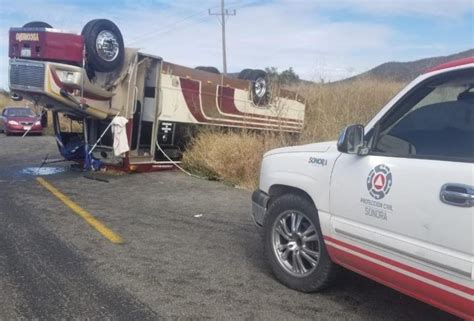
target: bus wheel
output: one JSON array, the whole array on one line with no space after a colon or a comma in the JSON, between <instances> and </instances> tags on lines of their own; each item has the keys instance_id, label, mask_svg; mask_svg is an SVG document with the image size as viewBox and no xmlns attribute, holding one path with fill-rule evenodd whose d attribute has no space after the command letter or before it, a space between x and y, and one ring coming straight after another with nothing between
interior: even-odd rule
<instances>
[{"instance_id":1,"label":"bus wheel","mask_svg":"<svg viewBox=\"0 0 474 321\"><path fill-rule=\"evenodd\" d=\"M268 77L266 72L262 70L258 70L244 69L239 74L239 79L249 80L251 83L252 93L252 97L254 104L261 106L267 105L269 101L270 94L269 89Z\"/></svg>"},{"instance_id":2,"label":"bus wheel","mask_svg":"<svg viewBox=\"0 0 474 321\"><path fill-rule=\"evenodd\" d=\"M216 74L220 74L220 72L216 67L210 66L199 66L194 69L208 72Z\"/></svg>"},{"instance_id":3,"label":"bus wheel","mask_svg":"<svg viewBox=\"0 0 474 321\"><path fill-rule=\"evenodd\" d=\"M39 21L31 21L33 22L29 22L24 25L23 24L23 28L54 28L51 25L45 22Z\"/></svg>"},{"instance_id":4,"label":"bus wheel","mask_svg":"<svg viewBox=\"0 0 474 321\"><path fill-rule=\"evenodd\" d=\"M104 72L111 72L122 66L125 54L124 44L121 32L117 26L112 21L104 19L96 19L87 23L82 30L82 34L84 38L88 66L95 71Z\"/></svg>"},{"instance_id":5,"label":"bus wheel","mask_svg":"<svg viewBox=\"0 0 474 321\"><path fill-rule=\"evenodd\" d=\"M251 69L244 69L239 73L238 78L241 79L245 79L246 81L247 77L248 73L249 73L253 70Z\"/></svg>"}]
</instances>

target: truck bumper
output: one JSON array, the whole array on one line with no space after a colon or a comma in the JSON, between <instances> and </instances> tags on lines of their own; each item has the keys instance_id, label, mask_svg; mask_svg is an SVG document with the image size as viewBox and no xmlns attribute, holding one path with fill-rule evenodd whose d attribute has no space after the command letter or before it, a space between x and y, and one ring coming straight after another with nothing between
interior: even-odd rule
<instances>
[{"instance_id":1,"label":"truck bumper","mask_svg":"<svg viewBox=\"0 0 474 321\"><path fill-rule=\"evenodd\" d=\"M264 219L267 211L267 205L270 198L270 196L264 192L260 190L257 190L253 192L252 197L252 215L255 222L257 226L263 226Z\"/></svg>"}]
</instances>

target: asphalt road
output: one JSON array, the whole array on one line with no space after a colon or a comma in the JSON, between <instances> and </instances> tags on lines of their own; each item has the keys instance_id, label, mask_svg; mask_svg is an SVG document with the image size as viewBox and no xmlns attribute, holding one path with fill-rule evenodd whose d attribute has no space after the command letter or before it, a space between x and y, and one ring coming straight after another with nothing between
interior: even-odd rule
<instances>
[{"instance_id":1,"label":"asphalt road","mask_svg":"<svg viewBox=\"0 0 474 321\"><path fill-rule=\"evenodd\" d=\"M250 192L236 189L217 182L211 182L188 177L178 172L168 172L128 175L105 175L109 183L84 178L82 173L70 170L68 164L47 164L47 170L63 171L42 177L124 239L124 244L113 244L38 183L34 174L45 172L36 170L47 154L49 158L58 158L54 139L50 137L6 137L0 134L0 320L27 319L129 320L170 319L321 320L457 320L452 316L346 270L331 289L315 294L302 294L286 288L274 279L264 259L259 237L250 216Z\"/></svg>"}]
</instances>

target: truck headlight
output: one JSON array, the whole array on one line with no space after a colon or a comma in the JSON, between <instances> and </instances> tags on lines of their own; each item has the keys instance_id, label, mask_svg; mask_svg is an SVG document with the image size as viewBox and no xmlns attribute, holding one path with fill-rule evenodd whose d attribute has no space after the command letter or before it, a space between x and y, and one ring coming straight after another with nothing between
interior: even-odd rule
<instances>
[{"instance_id":1,"label":"truck headlight","mask_svg":"<svg viewBox=\"0 0 474 321\"><path fill-rule=\"evenodd\" d=\"M41 124L42 123L38 120L39 121L35 121L34 125L36 126L40 126Z\"/></svg>"},{"instance_id":2,"label":"truck headlight","mask_svg":"<svg viewBox=\"0 0 474 321\"><path fill-rule=\"evenodd\" d=\"M9 119L8 124L13 125L18 125L20 124L16 121L14 120L10 120Z\"/></svg>"},{"instance_id":3,"label":"truck headlight","mask_svg":"<svg viewBox=\"0 0 474 321\"><path fill-rule=\"evenodd\" d=\"M81 72L70 71L66 70L56 70L56 73L58 77L62 83L75 84L79 84L81 80Z\"/></svg>"}]
</instances>

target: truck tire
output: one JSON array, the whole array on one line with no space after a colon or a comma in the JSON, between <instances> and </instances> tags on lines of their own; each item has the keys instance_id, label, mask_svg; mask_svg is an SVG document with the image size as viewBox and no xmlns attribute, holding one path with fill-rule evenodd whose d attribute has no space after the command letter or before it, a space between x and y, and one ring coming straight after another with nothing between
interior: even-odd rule
<instances>
[{"instance_id":1,"label":"truck tire","mask_svg":"<svg viewBox=\"0 0 474 321\"><path fill-rule=\"evenodd\" d=\"M111 72L122 66L125 54L124 51L124 44L121 32L115 24L109 20L105 19L96 19L87 23L84 27L81 33L84 38L88 67L94 71L103 72Z\"/></svg>"},{"instance_id":2,"label":"truck tire","mask_svg":"<svg viewBox=\"0 0 474 321\"><path fill-rule=\"evenodd\" d=\"M216 74L220 74L220 72L216 67L210 66L199 66L194 69L208 72Z\"/></svg>"},{"instance_id":3,"label":"truck tire","mask_svg":"<svg viewBox=\"0 0 474 321\"><path fill-rule=\"evenodd\" d=\"M243 69L239 74L238 78L240 79L249 80L251 83L252 99L255 105L263 106L268 104L269 100L269 90L267 73L265 71L261 70Z\"/></svg>"},{"instance_id":4,"label":"truck tire","mask_svg":"<svg viewBox=\"0 0 474 321\"><path fill-rule=\"evenodd\" d=\"M31 21L33 22L29 22L22 26L24 27L21 28L54 28L51 25L45 22L39 21Z\"/></svg>"},{"instance_id":5,"label":"truck tire","mask_svg":"<svg viewBox=\"0 0 474 321\"><path fill-rule=\"evenodd\" d=\"M290 288L303 292L316 292L328 287L335 278L338 267L331 261L326 249L322 235L316 208L307 198L294 194L286 194L279 197L270 204L264 223L264 251L275 277L283 284Z\"/></svg>"}]
</instances>

